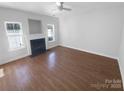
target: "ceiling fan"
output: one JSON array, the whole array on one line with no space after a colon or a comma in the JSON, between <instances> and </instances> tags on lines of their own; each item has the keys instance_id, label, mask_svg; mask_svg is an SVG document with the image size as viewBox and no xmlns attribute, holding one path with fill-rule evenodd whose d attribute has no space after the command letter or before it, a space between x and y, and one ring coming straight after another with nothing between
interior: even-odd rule
<instances>
[{"instance_id":1,"label":"ceiling fan","mask_svg":"<svg viewBox=\"0 0 124 93\"><path fill-rule=\"evenodd\" d=\"M64 10L67 11L71 11L73 9L63 7L64 2L56 2L57 7L60 11Z\"/></svg>"}]
</instances>

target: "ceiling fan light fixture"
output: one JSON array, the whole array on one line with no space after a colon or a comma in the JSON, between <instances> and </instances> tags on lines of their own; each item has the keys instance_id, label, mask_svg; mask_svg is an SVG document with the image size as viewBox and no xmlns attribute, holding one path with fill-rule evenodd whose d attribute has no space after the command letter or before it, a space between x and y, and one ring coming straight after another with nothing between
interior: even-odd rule
<instances>
[{"instance_id":1,"label":"ceiling fan light fixture","mask_svg":"<svg viewBox=\"0 0 124 93\"><path fill-rule=\"evenodd\" d=\"M61 6L61 3L60 2L56 2L56 3L57 6Z\"/></svg>"},{"instance_id":2,"label":"ceiling fan light fixture","mask_svg":"<svg viewBox=\"0 0 124 93\"><path fill-rule=\"evenodd\" d=\"M72 9L65 7L63 7L64 2L56 2L56 3L58 10L63 11L63 10L67 11L71 11Z\"/></svg>"}]
</instances>

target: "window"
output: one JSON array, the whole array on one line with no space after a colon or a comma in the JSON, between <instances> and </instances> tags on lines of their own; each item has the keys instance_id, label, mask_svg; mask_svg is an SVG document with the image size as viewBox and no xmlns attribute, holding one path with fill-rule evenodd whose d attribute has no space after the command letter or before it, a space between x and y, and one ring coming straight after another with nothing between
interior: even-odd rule
<instances>
[{"instance_id":1,"label":"window","mask_svg":"<svg viewBox=\"0 0 124 93\"><path fill-rule=\"evenodd\" d=\"M48 41L52 42L55 41L55 34L54 29L54 25L50 24L48 24L47 28L48 28L47 32L48 30Z\"/></svg>"},{"instance_id":2,"label":"window","mask_svg":"<svg viewBox=\"0 0 124 93\"><path fill-rule=\"evenodd\" d=\"M5 27L8 39L9 44L9 48L10 50L14 50L22 48L24 48L24 44L23 40L24 42L23 38L23 34L22 30L21 23L17 22L5 22Z\"/></svg>"}]
</instances>

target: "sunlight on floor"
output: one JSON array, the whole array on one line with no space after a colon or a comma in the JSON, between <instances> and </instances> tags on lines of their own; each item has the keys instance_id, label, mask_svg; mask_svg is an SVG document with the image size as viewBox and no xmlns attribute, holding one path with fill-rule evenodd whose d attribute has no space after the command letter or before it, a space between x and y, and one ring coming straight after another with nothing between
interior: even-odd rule
<instances>
[{"instance_id":1,"label":"sunlight on floor","mask_svg":"<svg viewBox=\"0 0 124 93\"><path fill-rule=\"evenodd\" d=\"M55 52L52 52L49 56L49 57L48 61L49 59L48 64L50 69L52 69L55 65L56 61L54 60L56 60L56 56Z\"/></svg>"}]
</instances>

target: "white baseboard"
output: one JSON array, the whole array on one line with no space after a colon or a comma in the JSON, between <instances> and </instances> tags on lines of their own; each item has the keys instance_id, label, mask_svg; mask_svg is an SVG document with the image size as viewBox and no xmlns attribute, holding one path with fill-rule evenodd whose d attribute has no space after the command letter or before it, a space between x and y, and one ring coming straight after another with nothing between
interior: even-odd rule
<instances>
[{"instance_id":1,"label":"white baseboard","mask_svg":"<svg viewBox=\"0 0 124 93\"><path fill-rule=\"evenodd\" d=\"M120 60L118 60L118 62L121 74L123 86L123 90L124 88L124 73L123 68L120 62Z\"/></svg>"},{"instance_id":2,"label":"white baseboard","mask_svg":"<svg viewBox=\"0 0 124 93\"><path fill-rule=\"evenodd\" d=\"M26 57L32 55L30 53L28 54L22 55L17 57L17 56L13 58L9 58L4 60L3 59L1 63L0 61L0 65L4 64L15 61L16 60ZM50 49L54 47L58 46L58 43L57 45L51 46L47 49Z\"/></svg>"},{"instance_id":3,"label":"white baseboard","mask_svg":"<svg viewBox=\"0 0 124 93\"><path fill-rule=\"evenodd\" d=\"M118 59L118 57L116 57L104 54L91 51L79 48L77 48L65 45L61 44L58 46L61 46L74 49L81 51L82 51L94 54L98 55L103 56L114 59Z\"/></svg>"},{"instance_id":4,"label":"white baseboard","mask_svg":"<svg viewBox=\"0 0 124 93\"><path fill-rule=\"evenodd\" d=\"M47 48L47 50L55 47L59 46L58 43L57 45L51 46Z\"/></svg>"},{"instance_id":5,"label":"white baseboard","mask_svg":"<svg viewBox=\"0 0 124 93\"><path fill-rule=\"evenodd\" d=\"M1 62L0 61L0 65L4 64L15 61L16 60L29 56L30 56L30 54L26 54L24 55L23 55L13 58L5 60Z\"/></svg>"}]
</instances>

